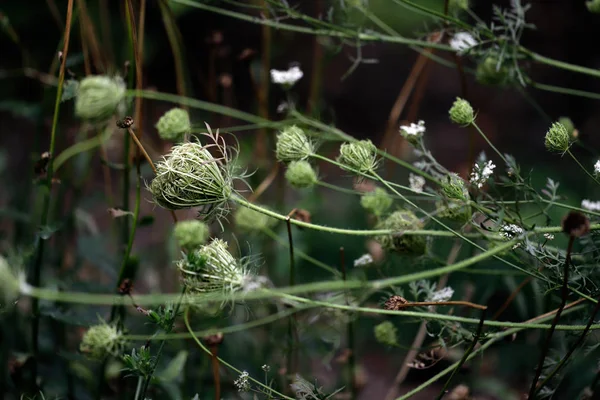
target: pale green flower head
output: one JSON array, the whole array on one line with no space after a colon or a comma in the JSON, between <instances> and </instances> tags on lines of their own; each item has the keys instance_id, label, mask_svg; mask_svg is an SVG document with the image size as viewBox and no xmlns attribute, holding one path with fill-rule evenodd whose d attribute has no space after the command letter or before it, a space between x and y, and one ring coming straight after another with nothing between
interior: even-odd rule
<instances>
[{"instance_id":1,"label":"pale green flower head","mask_svg":"<svg viewBox=\"0 0 600 400\"><path fill-rule=\"evenodd\" d=\"M398 345L397 336L397 329L391 321L385 321L375 326L374 331L375 337L378 342L387 346L394 346Z\"/></svg>"},{"instance_id":2,"label":"pale green flower head","mask_svg":"<svg viewBox=\"0 0 600 400\"><path fill-rule=\"evenodd\" d=\"M574 124L574 122L568 117L564 116L559 118L558 122L564 126L568 133L571 139L571 140L575 140L577 138L578 134L578 133Z\"/></svg>"},{"instance_id":3,"label":"pale green flower head","mask_svg":"<svg viewBox=\"0 0 600 400\"><path fill-rule=\"evenodd\" d=\"M311 164L307 161L292 161L288 166L285 174L285 178L291 186L298 189L302 189L311 188L318 180L317 174Z\"/></svg>"},{"instance_id":4,"label":"pale green flower head","mask_svg":"<svg viewBox=\"0 0 600 400\"><path fill-rule=\"evenodd\" d=\"M372 191L364 193L361 197L360 203L362 207L366 210L370 212L377 217L384 215L391 206L393 201L385 189L378 187Z\"/></svg>"},{"instance_id":5,"label":"pale green flower head","mask_svg":"<svg viewBox=\"0 0 600 400\"><path fill-rule=\"evenodd\" d=\"M586 1L586 6L590 12L600 14L600 0L589 0L591 1Z\"/></svg>"},{"instance_id":6,"label":"pale green flower head","mask_svg":"<svg viewBox=\"0 0 600 400\"><path fill-rule=\"evenodd\" d=\"M455 173L449 173L442 181L441 188L442 192L448 199L465 201L469 201L469 194L464 180Z\"/></svg>"},{"instance_id":7,"label":"pale green flower head","mask_svg":"<svg viewBox=\"0 0 600 400\"><path fill-rule=\"evenodd\" d=\"M103 121L108 119L114 115L124 99L126 88L125 84L120 77L111 77L99 75L85 77L80 83L75 101L75 115L82 120Z\"/></svg>"},{"instance_id":8,"label":"pale green flower head","mask_svg":"<svg viewBox=\"0 0 600 400\"><path fill-rule=\"evenodd\" d=\"M394 232L389 234L375 237L376 241L379 242L384 250L393 251L400 254L413 255L423 255L426 250L426 241L424 236L416 235L403 235L403 231L408 230L419 230L423 228L424 224L413 212L406 210L400 210L394 212L384 220L377 224L376 229L381 230L390 230Z\"/></svg>"},{"instance_id":9,"label":"pale green flower head","mask_svg":"<svg viewBox=\"0 0 600 400\"><path fill-rule=\"evenodd\" d=\"M185 134L190 132L191 128L190 116L186 110L179 108L173 108L161 116L155 127L157 130L160 137L165 140L177 141L182 138Z\"/></svg>"},{"instance_id":10,"label":"pale green flower head","mask_svg":"<svg viewBox=\"0 0 600 400\"><path fill-rule=\"evenodd\" d=\"M157 174L149 187L155 202L162 207L171 210L183 209L195 207L202 207L201 213L209 217L225 214L227 203L233 191L231 172L223 158L216 159L209 151L209 147L225 152L219 145L203 146L197 141L180 144L172 147L171 153L156 164Z\"/></svg>"},{"instance_id":11,"label":"pale green flower head","mask_svg":"<svg viewBox=\"0 0 600 400\"><path fill-rule=\"evenodd\" d=\"M508 82L510 77L509 70L503 63L498 64L498 59L493 56L489 56L479 63L476 70L476 78L478 82L489 85L502 85Z\"/></svg>"},{"instance_id":12,"label":"pale green flower head","mask_svg":"<svg viewBox=\"0 0 600 400\"><path fill-rule=\"evenodd\" d=\"M100 324L90 327L83 337L80 346L80 351L92 359L101 360L108 356L118 356L122 354L125 348L127 341L122 332L115 327L104 322L101 322Z\"/></svg>"},{"instance_id":13,"label":"pale green flower head","mask_svg":"<svg viewBox=\"0 0 600 400\"><path fill-rule=\"evenodd\" d=\"M277 137L276 150L276 158L282 162L288 162L305 160L315 153L315 146L311 140L302 129L294 125L283 129Z\"/></svg>"},{"instance_id":14,"label":"pale green flower head","mask_svg":"<svg viewBox=\"0 0 600 400\"><path fill-rule=\"evenodd\" d=\"M474 122L475 118L473 109L469 102L463 99L457 97L455 101L449 111L449 114L451 121L457 124L465 126L469 125Z\"/></svg>"},{"instance_id":15,"label":"pale green flower head","mask_svg":"<svg viewBox=\"0 0 600 400\"><path fill-rule=\"evenodd\" d=\"M185 221L179 221L175 224L174 231L174 236L180 246L187 251L191 251L200 246L206 243L209 236L209 226L200 220L187 220Z\"/></svg>"},{"instance_id":16,"label":"pale green flower head","mask_svg":"<svg viewBox=\"0 0 600 400\"><path fill-rule=\"evenodd\" d=\"M338 162L344 166L348 167L361 173L370 173L375 171L379 164L377 157L377 147L369 140L363 140L349 143L345 143L340 146L340 153L337 159Z\"/></svg>"},{"instance_id":17,"label":"pale green flower head","mask_svg":"<svg viewBox=\"0 0 600 400\"><path fill-rule=\"evenodd\" d=\"M550 128L547 132L545 138L545 146L549 151L556 152L564 153L569 149L570 143L570 135L565 126L559 122L554 122Z\"/></svg>"},{"instance_id":18,"label":"pale green flower head","mask_svg":"<svg viewBox=\"0 0 600 400\"><path fill-rule=\"evenodd\" d=\"M264 230L273 226L276 224L277 220L265 214L247 207L240 206L235 213L234 220L237 227L241 230L247 232L255 232Z\"/></svg>"}]
</instances>

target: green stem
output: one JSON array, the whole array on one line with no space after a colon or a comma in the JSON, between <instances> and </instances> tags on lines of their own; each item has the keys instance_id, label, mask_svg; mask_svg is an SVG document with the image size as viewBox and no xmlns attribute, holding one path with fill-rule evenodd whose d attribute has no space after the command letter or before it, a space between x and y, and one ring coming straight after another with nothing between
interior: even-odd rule
<instances>
[{"instance_id":1,"label":"green stem","mask_svg":"<svg viewBox=\"0 0 600 400\"><path fill-rule=\"evenodd\" d=\"M140 397L142 387L144 380L144 379L142 376L138 377L138 378L134 400L144 400L144 399Z\"/></svg>"},{"instance_id":2,"label":"green stem","mask_svg":"<svg viewBox=\"0 0 600 400\"><path fill-rule=\"evenodd\" d=\"M569 148L567 151L567 152L571 157L586 174L595 182L599 185L600 185L600 181L586 169L574 155L570 150Z\"/></svg>"},{"instance_id":3,"label":"green stem","mask_svg":"<svg viewBox=\"0 0 600 400\"><path fill-rule=\"evenodd\" d=\"M504 162L507 166L509 164L508 163L505 157L495 146L483 132L479 126L477 125L475 121L473 121L471 125L476 129L481 136L486 142L498 155Z\"/></svg>"}]
</instances>

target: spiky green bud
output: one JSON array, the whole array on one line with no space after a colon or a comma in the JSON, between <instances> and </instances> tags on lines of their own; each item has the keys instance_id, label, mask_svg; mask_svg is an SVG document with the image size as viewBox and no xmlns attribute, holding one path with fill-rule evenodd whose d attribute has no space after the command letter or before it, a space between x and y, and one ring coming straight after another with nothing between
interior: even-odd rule
<instances>
[{"instance_id":1,"label":"spiky green bud","mask_svg":"<svg viewBox=\"0 0 600 400\"><path fill-rule=\"evenodd\" d=\"M290 185L298 189L311 188L318 180L317 174L311 165L308 161L293 161L288 165L287 170L285 174L286 179Z\"/></svg>"},{"instance_id":2,"label":"spiky green bud","mask_svg":"<svg viewBox=\"0 0 600 400\"><path fill-rule=\"evenodd\" d=\"M241 289L247 281L248 272L240 260L238 260L229 252L227 242L220 239L214 239L208 244L203 246L188 254L176 264L182 275L184 283L191 291L205 293L223 291L227 292Z\"/></svg>"},{"instance_id":3,"label":"spiky green bud","mask_svg":"<svg viewBox=\"0 0 600 400\"><path fill-rule=\"evenodd\" d=\"M382 344L389 346L398 346L397 335L397 329L391 321L385 321L375 326L374 330L374 334L377 341Z\"/></svg>"},{"instance_id":4,"label":"spiky green bud","mask_svg":"<svg viewBox=\"0 0 600 400\"><path fill-rule=\"evenodd\" d=\"M502 63L499 64L497 58L493 56L489 56L479 63L476 70L476 78L478 82L489 85L503 85L508 81L509 77L509 71L507 67Z\"/></svg>"},{"instance_id":5,"label":"spiky green bud","mask_svg":"<svg viewBox=\"0 0 600 400\"><path fill-rule=\"evenodd\" d=\"M423 223L413 212L406 210L400 210L394 212L376 226L377 230L390 230L394 233L378 236L375 238L381 245L384 250L393 251L400 254L415 255L421 255L425 253L426 247L426 241L424 237L419 235L404 235L402 231L409 230L419 230L423 228Z\"/></svg>"},{"instance_id":6,"label":"spiky green bud","mask_svg":"<svg viewBox=\"0 0 600 400\"><path fill-rule=\"evenodd\" d=\"M186 251L191 251L200 246L206 243L209 236L209 227L204 222L197 220L187 220L185 221L179 221L175 224L174 231L174 236L176 239L178 244Z\"/></svg>"},{"instance_id":7,"label":"spiky green bud","mask_svg":"<svg viewBox=\"0 0 600 400\"><path fill-rule=\"evenodd\" d=\"M185 134L190 132L191 128L190 116L186 110L179 108L172 108L160 117L160 118L155 126L160 137L165 140L175 141L181 139Z\"/></svg>"},{"instance_id":8,"label":"spiky green bud","mask_svg":"<svg viewBox=\"0 0 600 400\"><path fill-rule=\"evenodd\" d=\"M474 111L472 107L469 102L463 99L457 97L455 101L449 111L449 114L451 121L457 124L465 126L469 125L474 122Z\"/></svg>"},{"instance_id":9,"label":"spiky green bud","mask_svg":"<svg viewBox=\"0 0 600 400\"><path fill-rule=\"evenodd\" d=\"M311 140L302 129L296 126L290 126L283 129L277 137L276 150L276 157L279 161L286 162L298 161L305 160L313 154L315 153L315 146Z\"/></svg>"},{"instance_id":10,"label":"spiky green bud","mask_svg":"<svg viewBox=\"0 0 600 400\"><path fill-rule=\"evenodd\" d=\"M464 180L454 173L450 173L442 180L441 185L442 192L448 199L465 201L469 201L469 194Z\"/></svg>"},{"instance_id":11,"label":"spiky green bud","mask_svg":"<svg viewBox=\"0 0 600 400\"><path fill-rule=\"evenodd\" d=\"M340 153L337 159L338 162L344 166L361 173L370 173L375 171L378 166L379 162L377 158L377 147L369 140L363 140L349 143L345 143L340 146Z\"/></svg>"},{"instance_id":12,"label":"spiky green bud","mask_svg":"<svg viewBox=\"0 0 600 400\"><path fill-rule=\"evenodd\" d=\"M589 0L591 1L586 1L586 6L590 12L600 14L600 0Z\"/></svg>"},{"instance_id":13,"label":"spiky green bud","mask_svg":"<svg viewBox=\"0 0 600 400\"><path fill-rule=\"evenodd\" d=\"M123 101L126 89L124 82L120 77L111 77L99 75L95 76L88 76L81 80L75 101L75 115L79 118L86 120L97 121L103 121L108 119L113 116Z\"/></svg>"},{"instance_id":14,"label":"spiky green bud","mask_svg":"<svg viewBox=\"0 0 600 400\"><path fill-rule=\"evenodd\" d=\"M567 151L570 145L570 137L569 133L564 125L558 122L554 122L550 128L547 132L545 138L545 145L548 150L554 152L558 152L563 153Z\"/></svg>"},{"instance_id":15,"label":"spiky green bud","mask_svg":"<svg viewBox=\"0 0 600 400\"><path fill-rule=\"evenodd\" d=\"M196 142L189 142L173 146L170 154L157 163L157 175L151 183L150 188L154 201L163 208L173 210L197 207L207 207L204 213L210 216L223 211L225 206L233 191L231 174L224 164L222 160L216 160L207 148Z\"/></svg>"},{"instance_id":16,"label":"spiky green bud","mask_svg":"<svg viewBox=\"0 0 600 400\"><path fill-rule=\"evenodd\" d=\"M576 128L573 122L569 117L564 116L559 118L558 122L564 126L568 133L571 139L572 140L573 140L577 139L578 135L577 129Z\"/></svg>"},{"instance_id":17,"label":"spiky green bud","mask_svg":"<svg viewBox=\"0 0 600 400\"><path fill-rule=\"evenodd\" d=\"M127 343L127 341L120 330L118 330L115 326L102 322L100 324L90 327L83 337L80 346L80 351L92 359L101 360L108 356L118 356L122 354Z\"/></svg>"},{"instance_id":18,"label":"spiky green bud","mask_svg":"<svg viewBox=\"0 0 600 400\"><path fill-rule=\"evenodd\" d=\"M245 207L239 207L236 212L234 218L236 226L242 231L251 232L261 231L274 225L277 221L276 219L272 218L265 214L249 208Z\"/></svg>"},{"instance_id":19,"label":"spiky green bud","mask_svg":"<svg viewBox=\"0 0 600 400\"><path fill-rule=\"evenodd\" d=\"M378 187L372 191L364 193L361 197L360 203L363 208L378 217L380 217L385 214L392 204L393 201L385 189Z\"/></svg>"}]
</instances>

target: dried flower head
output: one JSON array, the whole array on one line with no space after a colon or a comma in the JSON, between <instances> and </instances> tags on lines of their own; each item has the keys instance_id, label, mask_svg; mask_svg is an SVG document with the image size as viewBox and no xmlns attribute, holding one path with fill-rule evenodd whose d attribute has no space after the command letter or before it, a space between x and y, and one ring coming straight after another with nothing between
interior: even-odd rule
<instances>
[{"instance_id":1,"label":"dried flower head","mask_svg":"<svg viewBox=\"0 0 600 400\"><path fill-rule=\"evenodd\" d=\"M394 346L398 345L397 336L397 329L391 321L385 321L375 326L374 331L375 337L378 342L385 345L390 346Z\"/></svg>"},{"instance_id":2,"label":"dried flower head","mask_svg":"<svg viewBox=\"0 0 600 400\"><path fill-rule=\"evenodd\" d=\"M90 327L83 337L80 346L80 351L92 359L101 360L110 355L115 356L121 355L127 343L126 339L123 335L121 331L114 326L108 324L102 321L100 324Z\"/></svg>"},{"instance_id":3,"label":"dried flower head","mask_svg":"<svg viewBox=\"0 0 600 400\"><path fill-rule=\"evenodd\" d=\"M113 116L123 101L125 95L126 87L121 77L112 77L100 75L88 76L81 80L75 101L75 115L79 118L86 120L97 121L103 121L108 119Z\"/></svg>"},{"instance_id":4,"label":"dried flower head","mask_svg":"<svg viewBox=\"0 0 600 400\"><path fill-rule=\"evenodd\" d=\"M398 295L393 295L385 302L384 307L387 310L392 310L397 311L403 308L408 302L406 299Z\"/></svg>"},{"instance_id":5,"label":"dried flower head","mask_svg":"<svg viewBox=\"0 0 600 400\"><path fill-rule=\"evenodd\" d=\"M242 289L249 280L250 274L247 268L242 261L237 259L229 252L227 242L220 239L213 239L209 244L205 245L186 255L180 260L176 264L182 275L184 283L192 292L199 292L203 293L214 292L233 292Z\"/></svg>"},{"instance_id":6,"label":"dried flower head","mask_svg":"<svg viewBox=\"0 0 600 400\"><path fill-rule=\"evenodd\" d=\"M235 211L234 219L236 226L241 230L247 232L254 232L261 231L272 226L277 223L277 220L261 212L245 207L241 206Z\"/></svg>"},{"instance_id":7,"label":"dried flower head","mask_svg":"<svg viewBox=\"0 0 600 400\"><path fill-rule=\"evenodd\" d=\"M561 223L563 232L569 235L577 238L586 235L590 230L590 222L588 218L583 214L579 212L575 211L570 211L563 219Z\"/></svg>"},{"instance_id":8,"label":"dried flower head","mask_svg":"<svg viewBox=\"0 0 600 400\"><path fill-rule=\"evenodd\" d=\"M299 189L311 188L318 180L317 174L310 163L307 161L292 161L288 166L285 174L285 178L292 187Z\"/></svg>"},{"instance_id":9,"label":"dried flower head","mask_svg":"<svg viewBox=\"0 0 600 400\"><path fill-rule=\"evenodd\" d=\"M507 83L510 77L509 70L496 56L488 56L477 65L476 74L476 78L478 82L488 85L503 85Z\"/></svg>"},{"instance_id":10,"label":"dried flower head","mask_svg":"<svg viewBox=\"0 0 600 400\"><path fill-rule=\"evenodd\" d=\"M385 189L378 187L373 190L369 192L364 193L361 197L360 203L363 208L378 217L380 217L385 214L392 204L393 201Z\"/></svg>"},{"instance_id":11,"label":"dried flower head","mask_svg":"<svg viewBox=\"0 0 600 400\"><path fill-rule=\"evenodd\" d=\"M545 138L545 144L546 148L550 151L563 153L567 151L570 145L570 137L569 133L564 125L558 122L554 122L550 128L547 132Z\"/></svg>"},{"instance_id":12,"label":"dried flower head","mask_svg":"<svg viewBox=\"0 0 600 400\"><path fill-rule=\"evenodd\" d=\"M350 143L345 143L340 146L340 153L337 159L338 162L344 166L361 173L370 173L375 171L378 166L379 162L377 158L377 147L369 140L362 140Z\"/></svg>"},{"instance_id":13,"label":"dried flower head","mask_svg":"<svg viewBox=\"0 0 600 400\"><path fill-rule=\"evenodd\" d=\"M187 251L191 251L200 246L206 243L209 236L209 229L208 225L201 221L197 220L187 220L185 221L179 221L175 224L174 231L174 236L180 246Z\"/></svg>"},{"instance_id":14,"label":"dried flower head","mask_svg":"<svg viewBox=\"0 0 600 400\"><path fill-rule=\"evenodd\" d=\"M426 241L424 237L419 235L404 235L402 231L409 230L418 230L423 228L423 223L413 212L406 210L400 210L393 213L377 225L375 229L389 229L394 233L378 236L375 238L381 245L383 249L393 251L401 254L420 255L424 254L426 249Z\"/></svg>"},{"instance_id":15,"label":"dried flower head","mask_svg":"<svg viewBox=\"0 0 600 400\"><path fill-rule=\"evenodd\" d=\"M457 97L449 111L449 115L452 122L460 125L465 126L469 125L474 122L475 118L474 111L472 107L468 101Z\"/></svg>"},{"instance_id":16,"label":"dried flower head","mask_svg":"<svg viewBox=\"0 0 600 400\"><path fill-rule=\"evenodd\" d=\"M191 128L190 116L186 110L179 108L172 108L160 117L160 118L155 126L160 137L165 140L175 141L181 139L185 134L190 132Z\"/></svg>"},{"instance_id":17,"label":"dried flower head","mask_svg":"<svg viewBox=\"0 0 600 400\"><path fill-rule=\"evenodd\" d=\"M296 126L290 126L282 130L277 137L276 150L276 157L279 161L286 162L305 160L315 153L315 146L311 140L302 129Z\"/></svg>"},{"instance_id":18,"label":"dried flower head","mask_svg":"<svg viewBox=\"0 0 600 400\"><path fill-rule=\"evenodd\" d=\"M232 172L227 163L229 157L226 150L225 144L217 144L218 136L214 145L203 146L198 142L187 142L172 147L171 153L156 164L157 174L151 183L150 188L154 201L163 208L173 210L197 207L203 207L202 211L208 218L216 214L221 215L226 212L226 204L233 192L232 183ZM215 146L223 154L223 158L215 158L208 149Z\"/></svg>"}]
</instances>

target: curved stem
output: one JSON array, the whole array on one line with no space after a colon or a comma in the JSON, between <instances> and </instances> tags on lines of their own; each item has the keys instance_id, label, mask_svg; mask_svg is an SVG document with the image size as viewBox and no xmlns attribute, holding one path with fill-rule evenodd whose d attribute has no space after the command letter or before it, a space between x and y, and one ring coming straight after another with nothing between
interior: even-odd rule
<instances>
[{"instance_id":1,"label":"curved stem","mask_svg":"<svg viewBox=\"0 0 600 400\"><path fill-rule=\"evenodd\" d=\"M569 149L568 148L567 152L571 157L578 165L593 181L599 185L600 185L600 181L585 168Z\"/></svg>"}]
</instances>

